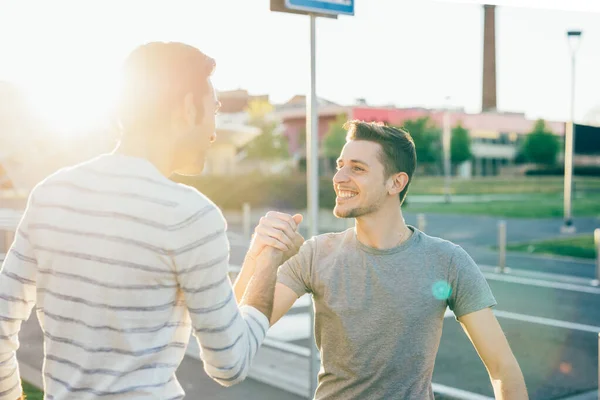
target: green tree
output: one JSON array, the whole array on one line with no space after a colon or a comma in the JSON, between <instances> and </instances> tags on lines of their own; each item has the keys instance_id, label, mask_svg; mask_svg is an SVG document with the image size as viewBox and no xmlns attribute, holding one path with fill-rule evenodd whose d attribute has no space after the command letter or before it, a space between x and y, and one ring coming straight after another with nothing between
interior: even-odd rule
<instances>
[{"instance_id":1,"label":"green tree","mask_svg":"<svg viewBox=\"0 0 600 400\"><path fill-rule=\"evenodd\" d=\"M451 136L451 162L455 165L460 164L472 158L471 147L471 142L468 130L460 123L452 129Z\"/></svg>"},{"instance_id":2,"label":"green tree","mask_svg":"<svg viewBox=\"0 0 600 400\"><path fill-rule=\"evenodd\" d=\"M441 159L441 130L427 117L422 117L417 119L404 121L403 128L405 130L412 136L416 147L417 159L419 163L438 163Z\"/></svg>"},{"instance_id":3,"label":"green tree","mask_svg":"<svg viewBox=\"0 0 600 400\"><path fill-rule=\"evenodd\" d=\"M343 127L347 119L346 115L341 114L329 125L329 130L323 139L322 147L324 156L328 158L337 158L340 154L342 149L346 142L347 131Z\"/></svg>"},{"instance_id":4,"label":"green tree","mask_svg":"<svg viewBox=\"0 0 600 400\"><path fill-rule=\"evenodd\" d=\"M273 110L273 106L269 102L258 100L254 100L249 103L247 110L250 117L250 125L257 127L263 132L246 145L247 156L251 159L262 160L278 159L285 158L289 156L287 140L284 136L277 132L278 122L268 120L269 113Z\"/></svg>"},{"instance_id":5,"label":"green tree","mask_svg":"<svg viewBox=\"0 0 600 400\"><path fill-rule=\"evenodd\" d=\"M559 151L559 142L557 137L549 130L548 131L544 120L539 119L536 123L532 132L528 134L524 142L523 151L527 160L536 164L552 166L556 163L556 159Z\"/></svg>"}]
</instances>

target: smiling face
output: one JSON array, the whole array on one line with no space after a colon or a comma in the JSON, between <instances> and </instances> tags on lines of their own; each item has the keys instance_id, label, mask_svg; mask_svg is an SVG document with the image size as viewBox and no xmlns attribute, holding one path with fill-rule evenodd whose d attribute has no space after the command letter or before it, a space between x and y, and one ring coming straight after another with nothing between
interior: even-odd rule
<instances>
[{"instance_id":1,"label":"smiling face","mask_svg":"<svg viewBox=\"0 0 600 400\"><path fill-rule=\"evenodd\" d=\"M355 218L370 214L379 210L391 196L397 199L397 194L390 196L386 184L385 169L383 164L380 160L381 145L372 141L360 140L350 140L345 145L337 162L337 172L332 180L336 194L336 204L333 211L335 216L339 218Z\"/></svg>"}]
</instances>

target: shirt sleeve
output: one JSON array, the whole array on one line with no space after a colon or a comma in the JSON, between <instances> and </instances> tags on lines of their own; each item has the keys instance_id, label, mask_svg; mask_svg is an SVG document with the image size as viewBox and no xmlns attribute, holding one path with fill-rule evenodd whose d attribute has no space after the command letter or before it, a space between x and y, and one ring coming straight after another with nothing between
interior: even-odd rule
<instances>
[{"instance_id":1,"label":"shirt sleeve","mask_svg":"<svg viewBox=\"0 0 600 400\"><path fill-rule=\"evenodd\" d=\"M37 261L28 235L28 225L32 212L32 193L29 198L27 207L15 233L14 240L7 252L0 273L0 400L13 400L19 398L22 392L20 376L16 354L19 344L18 336L23 321L28 319L36 302L36 287Z\"/></svg>"},{"instance_id":2,"label":"shirt sleeve","mask_svg":"<svg viewBox=\"0 0 600 400\"><path fill-rule=\"evenodd\" d=\"M311 238L302 245L297 254L286 261L278 270L278 282L283 284L293 290L299 297L307 293L313 293L312 283L311 283L314 255L316 251L316 238Z\"/></svg>"},{"instance_id":3,"label":"shirt sleeve","mask_svg":"<svg viewBox=\"0 0 600 400\"><path fill-rule=\"evenodd\" d=\"M462 247L456 246L451 263L449 281L451 292L448 301L448 306L454 313L456 318L487 308L496 306L497 303L487 282L481 271L474 261Z\"/></svg>"},{"instance_id":4,"label":"shirt sleeve","mask_svg":"<svg viewBox=\"0 0 600 400\"><path fill-rule=\"evenodd\" d=\"M194 335L198 342L205 370L212 379L224 386L231 386L244 380L247 376L253 359L264 339L269 326L269 319L254 307L248 306L238 307L228 273L229 259L229 243L226 233L226 223L221 213L215 205L213 209L191 228L194 236L188 244L188 250L176 257L175 267L178 281L192 322Z\"/></svg>"}]
</instances>

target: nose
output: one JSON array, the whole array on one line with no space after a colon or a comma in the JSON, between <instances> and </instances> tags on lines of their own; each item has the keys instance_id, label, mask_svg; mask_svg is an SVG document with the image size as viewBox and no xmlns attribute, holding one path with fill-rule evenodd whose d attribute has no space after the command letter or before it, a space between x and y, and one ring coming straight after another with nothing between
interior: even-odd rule
<instances>
[{"instance_id":1,"label":"nose","mask_svg":"<svg viewBox=\"0 0 600 400\"><path fill-rule=\"evenodd\" d=\"M342 167L336 173L333 178L333 183L336 184L337 184L349 181L348 180L348 176L345 171L345 169L346 168Z\"/></svg>"},{"instance_id":2,"label":"nose","mask_svg":"<svg viewBox=\"0 0 600 400\"><path fill-rule=\"evenodd\" d=\"M214 133L209 137L209 140L211 144L215 142L217 137L217 136L216 132L212 132Z\"/></svg>"}]
</instances>

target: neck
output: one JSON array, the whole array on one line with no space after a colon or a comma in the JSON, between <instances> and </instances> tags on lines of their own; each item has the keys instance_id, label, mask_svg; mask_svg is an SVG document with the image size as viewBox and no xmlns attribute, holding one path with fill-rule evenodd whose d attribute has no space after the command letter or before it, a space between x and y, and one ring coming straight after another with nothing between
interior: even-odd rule
<instances>
[{"instance_id":1,"label":"neck","mask_svg":"<svg viewBox=\"0 0 600 400\"><path fill-rule=\"evenodd\" d=\"M145 159L152 163L164 176L169 177L173 171L173 161L172 153L169 149L169 145L156 140L149 139L150 135L123 135L122 139L114 152L114 153L132 157L141 158Z\"/></svg>"},{"instance_id":2,"label":"neck","mask_svg":"<svg viewBox=\"0 0 600 400\"><path fill-rule=\"evenodd\" d=\"M358 218L356 218L356 229L357 239L362 243L367 246L379 249L387 249L395 247L399 245L410 237L411 231L406 225L400 207L396 202L388 206L384 206L375 212Z\"/></svg>"}]
</instances>

